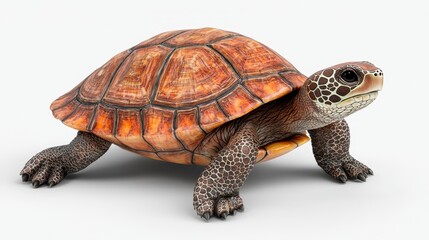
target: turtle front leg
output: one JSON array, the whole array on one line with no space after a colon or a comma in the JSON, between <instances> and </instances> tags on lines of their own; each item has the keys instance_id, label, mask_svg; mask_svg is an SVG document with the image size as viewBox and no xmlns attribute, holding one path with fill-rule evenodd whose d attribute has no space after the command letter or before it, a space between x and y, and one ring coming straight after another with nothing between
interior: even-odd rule
<instances>
[{"instance_id":1,"label":"turtle front leg","mask_svg":"<svg viewBox=\"0 0 429 240\"><path fill-rule=\"evenodd\" d=\"M224 219L229 215L235 213L235 211L243 209L243 204L242 200L239 196L239 189L244 183L247 177L253 168L258 152L258 142L255 129L253 125L247 124L240 129L236 134L231 137L228 143L212 160L205 170L203 171L196 184L194 192L193 204L197 214L207 220L215 214Z\"/></svg>"},{"instance_id":2,"label":"turtle front leg","mask_svg":"<svg viewBox=\"0 0 429 240\"><path fill-rule=\"evenodd\" d=\"M339 121L318 129L310 130L309 131L312 141L313 153L319 166L327 173L336 179L344 183L349 179L358 179L362 181L366 181L367 176L373 174L372 170L352 157L349 153L350 139L350 135L349 128L345 120Z\"/></svg>"},{"instance_id":3,"label":"turtle front leg","mask_svg":"<svg viewBox=\"0 0 429 240\"><path fill-rule=\"evenodd\" d=\"M70 144L46 149L37 154L28 161L20 174L24 182L31 181L33 186L36 188L46 183L51 187L59 183L68 174L77 172L83 169L102 156L110 147L111 143L100 138L91 133L83 132L79 131L76 137Z\"/></svg>"}]
</instances>

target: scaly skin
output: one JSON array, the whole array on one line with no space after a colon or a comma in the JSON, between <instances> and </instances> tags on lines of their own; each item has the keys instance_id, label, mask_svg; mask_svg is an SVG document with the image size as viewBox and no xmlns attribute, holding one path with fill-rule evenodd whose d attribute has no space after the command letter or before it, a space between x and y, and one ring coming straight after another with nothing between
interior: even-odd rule
<instances>
[{"instance_id":1,"label":"scaly skin","mask_svg":"<svg viewBox=\"0 0 429 240\"><path fill-rule=\"evenodd\" d=\"M350 135L349 128L345 120L339 121L318 129L310 130L309 131L312 141L313 153L319 166L328 174L338 180L344 183L349 179L358 179L362 181L366 181L367 175L372 175L373 171L369 168L355 159L349 154L350 140Z\"/></svg>"},{"instance_id":2,"label":"scaly skin","mask_svg":"<svg viewBox=\"0 0 429 240\"><path fill-rule=\"evenodd\" d=\"M47 184L51 187L59 183L68 174L77 172L85 168L104 154L110 147L111 143L100 138L91 133L83 132L79 131L75 139L70 144L66 145L49 148L37 154L29 160L21 172L23 182L31 181L33 186L37 188L41 185Z\"/></svg>"},{"instance_id":3,"label":"scaly skin","mask_svg":"<svg viewBox=\"0 0 429 240\"><path fill-rule=\"evenodd\" d=\"M236 134L230 139L228 143L217 155L211 162L207 168L203 171L196 184L194 194L194 207L199 215L207 220L215 213L219 217L226 218L227 215L235 213L234 211L243 207L242 199L238 196L240 187L242 186L253 167L257 156L259 144L257 140L256 131L253 124L246 124L238 130Z\"/></svg>"}]
</instances>

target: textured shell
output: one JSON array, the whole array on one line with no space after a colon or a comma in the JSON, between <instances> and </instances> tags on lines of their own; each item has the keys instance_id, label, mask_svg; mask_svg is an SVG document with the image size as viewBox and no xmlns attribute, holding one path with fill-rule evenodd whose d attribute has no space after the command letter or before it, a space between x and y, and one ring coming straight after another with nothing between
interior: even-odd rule
<instances>
[{"instance_id":1,"label":"textured shell","mask_svg":"<svg viewBox=\"0 0 429 240\"><path fill-rule=\"evenodd\" d=\"M160 34L116 55L105 64L96 70L76 87L53 102L51 106L54 116L69 126L78 130L92 132L98 136L122 147L150 158L186 164L194 163L193 152L207 133L227 122L242 116L263 104L283 96L301 87L306 78L301 74L285 59L261 43L236 33L210 28L174 31Z\"/></svg>"}]
</instances>

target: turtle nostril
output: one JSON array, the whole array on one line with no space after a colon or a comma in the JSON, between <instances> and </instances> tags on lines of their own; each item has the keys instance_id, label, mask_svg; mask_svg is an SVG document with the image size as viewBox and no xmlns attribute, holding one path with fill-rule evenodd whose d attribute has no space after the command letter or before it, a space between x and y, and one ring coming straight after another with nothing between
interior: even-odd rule
<instances>
[{"instance_id":1,"label":"turtle nostril","mask_svg":"<svg viewBox=\"0 0 429 240\"><path fill-rule=\"evenodd\" d=\"M375 76L383 76L383 72L381 70L377 70L372 74Z\"/></svg>"}]
</instances>

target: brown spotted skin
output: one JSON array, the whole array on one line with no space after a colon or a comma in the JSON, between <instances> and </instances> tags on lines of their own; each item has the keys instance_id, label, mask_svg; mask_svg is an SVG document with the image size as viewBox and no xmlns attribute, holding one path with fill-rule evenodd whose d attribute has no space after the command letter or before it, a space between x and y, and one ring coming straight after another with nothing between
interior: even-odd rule
<instances>
[{"instance_id":1,"label":"brown spotted skin","mask_svg":"<svg viewBox=\"0 0 429 240\"><path fill-rule=\"evenodd\" d=\"M311 137L313 150L314 155L319 166L327 173L336 179L342 182L346 182L349 179L358 179L362 181L365 181L368 175L372 175L373 171L369 168L352 157L349 152L350 142L350 135L349 128L345 120L336 122L321 128L309 131Z\"/></svg>"},{"instance_id":2,"label":"brown spotted skin","mask_svg":"<svg viewBox=\"0 0 429 240\"><path fill-rule=\"evenodd\" d=\"M317 101L324 104L329 105L340 102L342 100L352 91L360 85L358 84L342 84L338 80L340 77L341 70L348 68L354 70L358 75L358 83L360 83L364 80L363 78L363 74L374 73L376 77L378 75L384 75L381 71L373 65L369 63L365 62L359 63L353 62L353 63L337 65L333 66L322 71L317 72L311 76L309 81L306 85L310 97L313 101Z\"/></svg>"},{"instance_id":3,"label":"brown spotted skin","mask_svg":"<svg viewBox=\"0 0 429 240\"><path fill-rule=\"evenodd\" d=\"M306 77L298 72L288 61L269 48L254 40L236 33L212 28L173 31L160 34L129 49L118 54L94 72L75 88L52 103L51 108L55 117L68 126L81 131L91 132L98 136L123 148L153 159L183 164L208 165L210 160L199 161L200 157L196 155L195 149L207 135L215 129L254 110L263 105L297 90L303 85Z\"/></svg>"},{"instance_id":4,"label":"brown spotted skin","mask_svg":"<svg viewBox=\"0 0 429 240\"><path fill-rule=\"evenodd\" d=\"M238 194L241 187L255 164L259 145L255 127L251 124L247 124L240 129L229 139L228 143L217 155L210 163L208 167L203 171L197 182L194 193L194 206L198 215L207 219L215 214L219 217L224 217L232 213L243 206L242 201Z\"/></svg>"},{"instance_id":5,"label":"brown spotted skin","mask_svg":"<svg viewBox=\"0 0 429 240\"><path fill-rule=\"evenodd\" d=\"M90 133L82 132L78 132L77 136L70 144L66 145L49 148L37 154L29 160L21 172L22 178L25 181L31 181L34 187L39 187L40 185L47 184L51 186L58 184L67 174L78 172L86 167L103 155L110 147L111 143L100 138Z\"/></svg>"}]
</instances>

